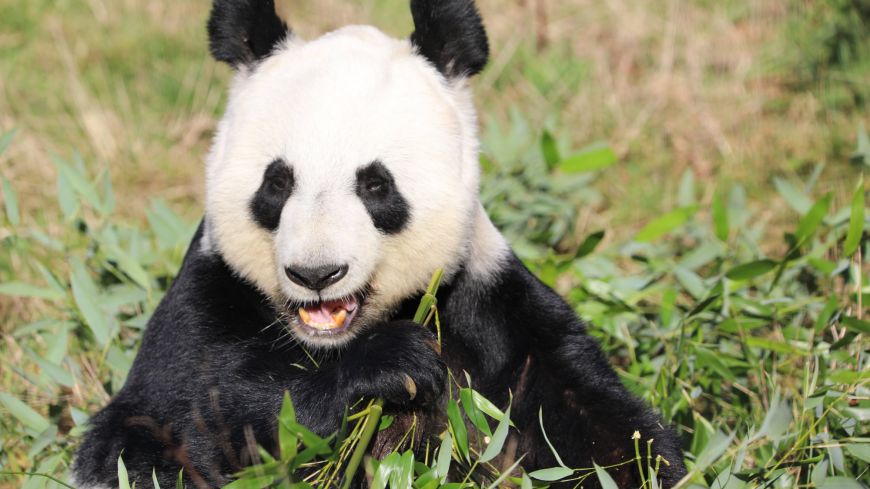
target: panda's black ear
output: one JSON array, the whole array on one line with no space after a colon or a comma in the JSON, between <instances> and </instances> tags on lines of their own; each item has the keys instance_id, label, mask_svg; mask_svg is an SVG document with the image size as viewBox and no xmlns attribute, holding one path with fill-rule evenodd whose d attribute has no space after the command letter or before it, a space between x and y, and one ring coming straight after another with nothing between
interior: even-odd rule
<instances>
[{"instance_id":1,"label":"panda's black ear","mask_svg":"<svg viewBox=\"0 0 870 489\"><path fill-rule=\"evenodd\" d=\"M416 46L419 53L433 63L442 74L449 79L472 76L480 72L486 65L489 54L488 40L479 12L473 0L411 0L411 9L416 31L411 36L411 43Z\"/></svg>"},{"instance_id":2,"label":"panda's black ear","mask_svg":"<svg viewBox=\"0 0 870 489\"><path fill-rule=\"evenodd\" d=\"M290 29L276 14L274 0L214 0L213 7L207 25L210 52L216 60L225 62L237 69L243 66L250 65L268 56L277 44L291 35Z\"/></svg>"}]
</instances>

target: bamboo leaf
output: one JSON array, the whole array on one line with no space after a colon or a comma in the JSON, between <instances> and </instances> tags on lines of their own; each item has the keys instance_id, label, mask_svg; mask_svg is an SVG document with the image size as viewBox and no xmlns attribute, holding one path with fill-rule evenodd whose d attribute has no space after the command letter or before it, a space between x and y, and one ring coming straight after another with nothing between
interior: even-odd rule
<instances>
[{"instance_id":1,"label":"bamboo leaf","mask_svg":"<svg viewBox=\"0 0 870 489\"><path fill-rule=\"evenodd\" d=\"M853 256L859 245L864 231L865 221L865 194L863 176L861 176L854 192L851 204L849 224L844 245L844 255L848 257Z\"/></svg>"},{"instance_id":2,"label":"bamboo leaf","mask_svg":"<svg viewBox=\"0 0 870 489\"><path fill-rule=\"evenodd\" d=\"M714 231L717 238L724 242L727 241L730 233L728 213L722 197L718 192L714 196L712 204L712 216L714 227Z\"/></svg>"},{"instance_id":3,"label":"bamboo leaf","mask_svg":"<svg viewBox=\"0 0 870 489\"><path fill-rule=\"evenodd\" d=\"M777 265L777 262L769 259L763 259L739 265L732 268L725 274L728 279L737 281L738 280L749 280L767 273L774 269Z\"/></svg>"},{"instance_id":4,"label":"bamboo leaf","mask_svg":"<svg viewBox=\"0 0 870 489\"><path fill-rule=\"evenodd\" d=\"M444 439L441 444L438 453L435 469L440 482L443 484L446 480L450 467L452 459L453 440L452 437L448 431L445 435Z\"/></svg>"},{"instance_id":5,"label":"bamboo leaf","mask_svg":"<svg viewBox=\"0 0 870 489\"><path fill-rule=\"evenodd\" d=\"M596 476L602 489L618 489L617 485L613 479L607 472L606 470L601 467L597 464L594 464Z\"/></svg>"},{"instance_id":6,"label":"bamboo leaf","mask_svg":"<svg viewBox=\"0 0 870 489\"><path fill-rule=\"evenodd\" d=\"M586 172L603 169L612 165L617 161L616 155L610 146L604 143L598 143L587 147L575 154L565 159L558 164L558 169L565 173L569 174Z\"/></svg>"},{"instance_id":7,"label":"bamboo leaf","mask_svg":"<svg viewBox=\"0 0 870 489\"><path fill-rule=\"evenodd\" d=\"M447 414L451 429L453 433L456 446L461 456L464 460L468 460L469 454L468 435L467 430L458 406L455 400L452 399L448 401Z\"/></svg>"},{"instance_id":8,"label":"bamboo leaf","mask_svg":"<svg viewBox=\"0 0 870 489\"><path fill-rule=\"evenodd\" d=\"M557 481L573 474L573 470L562 466L555 467L537 470L527 474L532 478L543 481L550 482Z\"/></svg>"},{"instance_id":9,"label":"bamboo leaf","mask_svg":"<svg viewBox=\"0 0 870 489\"><path fill-rule=\"evenodd\" d=\"M548 168L551 170L555 168L561 159L555 139L550 132L545 130L541 137L541 150Z\"/></svg>"},{"instance_id":10,"label":"bamboo leaf","mask_svg":"<svg viewBox=\"0 0 870 489\"><path fill-rule=\"evenodd\" d=\"M510 425L509 421L510 417L510 406L508 406L504 418L499 423L491 439L484 452L479 459L479 463L485 463L495 458L501 451L507 437Z\"/></svg>"},{"instance_id":11,"label":"bamboo leaf","mask_svg":"<svg viewBox=\"0 0 870 489\"><path fill-rule=\"evenodd\" d=\"M18 197L10 182L4 177L0 177L0 182L2 182L2 186L6 215L9 222L14 228L20 224L20 214Z\"/></svg>"},{"instance_id":12,"label":"bamboo leaf","mask_svg":"<svg viewBox=\"0 0 870 489\"><path fill-rule=\"evenodd\" d=\"M2 155L8 148L11 144L17 130L18 129L14 128L0 135L0 155Z\"/></svg>"},{"instance_id":13,"label":"bamboo leaf","mask_svg":"<svg viewBox=\"0 0 870 489\"><path fill-rule=\"evenodd\" d=\"M119 489L131 489L127 470L120 454L117 461L117 469L118 475Z\"/></svg>"},{"instance_id":14,"label":"bamboo leaf","mask_svg":"<svg viewBox=\"0 0 870 489\"><path fill-rule=\"evenodd\" d=\"M828 212L832 198L832 193L828 192L825 196L818 200L800 220L795 236L799 243L812 235L823 221Z\"/></svg>"},{"instance_id":15,"label":"bamboo leaf","mask_svg":"<svg viewBox=\"0 0 870 489\"><path fill-rule=\"evenodd\" d=\"M588 235L579 247L575 255L575 258L581 258L593 252L603 239L605 235L605 230L599 230Z\"/></svg>"},{"instance_id":16,"label":"bamboo leaf","mask_svg":"<svg viewBox=\"0 0 870 489\"><path fill-rule=\"evenodd\" d=\"M35 298L50 300L62 300L66 295L53 289L20 282L7 282L0 284L0 295Z\"/></svg>"},{"instance_id":17,"label":"bamboo leaf","mask_svg":"<svg viewBox=\"0 0 870 489\"><path fill-rule=\"evenodd\" d=\"M791 183L786 180L776 177L774 180L774 185L776 189L786 202L790 206L801 215L803 215L811 208L813 204L810 198L804 193L795 188Z\"/></svg>"},{"instance_id":18,"label":"bamboo leaf","mask_svg":"<svg viewBox=\"0 0 870 489\"><path fill-rule=\"evenodd\" d=\"M849 316L844 316L841 320L842 322L848 329L858 333L870 334L870 322L864 320Z\"/></svg>"},{"instance_id":19,"label":"bamboo leaf","mask_svg":"<svg viewBox=\"0 0 870 489\"><path fill-rule=\"evenodd\" d=\"M8 410L10 414L25 426L37 432L44 432L50 425L49 421L29 406L17 398L9 394L0 392L0 403Z\"/></svg>"},{"instance_id":20,"label":"bamboo leaf","mask_svg":"<svg viewBox=\"0 0 870 489\"><path fill-rule=\"evenodd\" d=\"M298 438L292 428L292 423L296 422L295 410L291 399L288 392L285 390L282 405L279 415L279 447L282 460L292 460L296 457L298 448Z\"/></svg>"},{"instance_id":21,"label":"bamboo leaf","mask_svg":"<svg viewBox=\"0 0 870 489\"><path fill-rule=\"evenodd\" d=\"M101 308L98 301L98 291L85 266L78 258L72 258L71 263L72 268L71 275L71 282L74 299L81 315L100 346L105 346L110 341L111 327L106 314Z\"/></svg>"},{"instance_id":22,"label":"bamboo leaf","mask_svg":"<svg viewBox=\"0 0 870 489\"><path fill-rule=\"evenodd\" d=\"M648 242L653 241L671 232L685 224L697 211L699 207L695 204L690 206L682 207L675 209L653 220L649 223L636 235L635 240L642 242Z\"/></svg>"}]
</instances>

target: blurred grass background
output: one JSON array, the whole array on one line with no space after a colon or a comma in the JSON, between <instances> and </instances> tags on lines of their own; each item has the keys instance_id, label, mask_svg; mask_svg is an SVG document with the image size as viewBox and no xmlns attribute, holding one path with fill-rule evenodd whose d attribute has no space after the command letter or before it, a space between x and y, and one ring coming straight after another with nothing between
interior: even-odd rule
<instances>
[{"instance_id":1,"label":"blurred grass background","mask_svg":"<svg viewBox=\"0 0 870 489\"><path fill-rule=\"evenodd\" d=\"M817 162L830 163L824 184L842 195L855 175L845 164L855 144L856 124L868 118L861 104L867 94L867 59L836 65L829 52L813 53L813 49L839 52L840 45L825 48L824 29L835 2L784 0L705 1L583 0L481 0L481 6L492 41L492 63L474 84L484 129L509 123L513 112L519 112L532 127L566 128L557 134L573 145L605 140L615 148L621 164L600 186L605 197L600 208L591 209L589 219L629 232L672 204L680 176L688 168L703 182L741 181L753 198L770 193L771 176L806 176ZM20 186L24 212L35 213L45 204L47 182L55 181L50 155L68 155L74 150L99 168L112 170L125 217L142 218L140 196L161 195L188 216L198 214L202 193L202 161L221 108L230 70L209 60L203 24L210 6L206 1L4 0L0 28L0 128L19 128L15 143L0 163L3 173ZM279 8L297 31L309 38L347 23L372 23L395 35L404 36L412 30L406 3L400 0L324 1L278 1Z\"/></svg>"},{"instance_id":2,"label":"blurred grass background","mask_svg":"<svg viewBox=\"0 0 870 489\"><path fill-rule=\"evenodd\" d=\"M483 194L498 222L538 272L567 295L590 276L625 274L607 285L627 285L642 271L661 276L672 272L669 263L632 260L636 248L619 248L618 257L594 273L575 262L552 258L578 253L597 230L604 230L602 247L617 247L675 209L695 209L708 218L717 195L728 195L729 206L746 203L751 219L733 219L727 253L719 244L717 268L700 274L707 280L728 264L787 252L795 243L783 239L816 198L831 191L830 209L848 208L857 180L870 162L870 142L860 142L861 127L870 125L867 105L870 95L870 3L866 0L478 0L492 41L491 65L473 83L480 112L487 175ZM0 135L15 128L14 142L0 156L0 173L16 190L21 223L38 225L48 238L61 236L92 217L58 219L59 170L90 176L110 175L115 194L113 220L138 229L161 221L173 230L201 216L204 158L223 106L230 70L208 57L204 25L210 5L206 0L0 0ZM0 390L21 396L59 422L64 422L58 395L83 413L103 403L113 388L102 363L87 346L68 350L85 368L74 372L83 381L70 391L48 393L24 372L10 368L49 346L40 336L25 346L19 328L52 314L75 319L69 309L19 293L0 296L0 332L3 337ZM297 32L308 38L349 23L371 23L399 37L413 30L405 0L277 0L279 10ZM40 282L39 261L61 277L68 276L73 250L90 260L100 256L100 248L80 240L55 247L54 255L23 246L27 233L8 223L1 226L0 282ZM676 336L657 337L643 321L626 326L608 316L599 323L607 350L644 366L622 375L642 385L656 384L649 372L663 370L657 359L651 365L644 351ZM563 156L596 142L612 149L617 163L571 187L545 168L539 174L526 155L553 148ZM647 399L682 422L684 436L697 436L691 420L700 413L717 426L740 426L740 413L771 406L768 391L759 402L729 401L713 416L706 407L680 405L652 394ZM808 395L800 350L789 352L795 377L769 378L763 367L746 385L781 386L797 398ZM847 297L857 278L837 279L843 268L825 269L824 293L839 295L843 309L861 319L860 294ZM9 425L3 439L3 464L26 468L30 448ZM690 230L672 239L663 255L676 260L706 242ZM169 248L169 258L147 268L160 289L170 280L182 249ZM669 293L658 291L636 312L642 319L674 305ZM695 279L677 274L675 293L699 301L716 293L700 294ZM492 175L507 175L532 197L524 201ZM581 305L592 293L569 296L587 317L596 318L603 309ZM791 340L774 321L762 330L768 338ZM134 352L138 333L126 331L124 353ZM735 380L726 373L744 364L713 365L727 382ZM823 258L842 265L842 252L829 249ZM495 205L499 191L509 192L508 205ZM697 340L711 348L715 338L698 333ZM102 351L117 364L125 361L110 349ZM155 197L167 202L167 208L148 206ZM857 261L858 291L864 266ZM608 315L623 306L607 302ZM682 360L669 352L678 373ZM687 300L680 303L688 314L694 305ZM750 316L768 314L746 306ZM147 305L160 298L149 290ZM751 229L751 241L736 236Z\"/></svg>"}]
</instances>

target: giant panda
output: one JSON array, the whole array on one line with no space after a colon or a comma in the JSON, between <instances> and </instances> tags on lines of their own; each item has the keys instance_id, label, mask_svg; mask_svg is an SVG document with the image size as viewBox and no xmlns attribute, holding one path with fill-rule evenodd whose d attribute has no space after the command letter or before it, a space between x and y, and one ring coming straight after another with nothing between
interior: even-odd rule
<instances>
[{"instance_id":1,"label":"giant panda","mask_svg":"<svg viewBox=\"0 0 870 489\"><path fill-rule=\"evenodd\" d=\"M382 398L392 414L433 413L446 396L448 370L468 373L477 390L504 408L511 402L514 426L507 445L528 471L557 465L542 433L539 415L553 445L567 466L614 465L634 458L634 431L653 441L653 450L667 461L658 477L668 488L685 474L678 437L660 417L627 391L571 307L527 270L489 219L480 202L477 124L468 81L486 65L489 43L474 0L411 0L415 30L409 39L394 39L369 26L348 26L306 42L277 17L272 0L215 0L207 27L211 54L235 69L226 109L207 158L205 212L179 273L151 319L125 385L102 411L94 415L74 461L73 474L79 487L118 487L117 460L121 453L136 488L151 487L152 469L162 487L172 486L180 470L190 487L219 487L253 459L252 445L276 449L276 418L287 390L301 422L323 436L336 431L347 408L361 398ZM431 332L409 320L432 274L440 268L445 272L438 302L443 339L439 346ZM621 487L639 487L636 466L630 463L609 472Z\"/></svg>"}]
</instances>

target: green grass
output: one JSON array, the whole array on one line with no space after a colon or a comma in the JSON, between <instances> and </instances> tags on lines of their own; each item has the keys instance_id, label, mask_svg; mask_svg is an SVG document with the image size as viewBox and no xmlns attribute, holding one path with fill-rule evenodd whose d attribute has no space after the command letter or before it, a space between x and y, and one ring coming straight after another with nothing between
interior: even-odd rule
<instances>
[{"instance_id":1,"label":"green grass","mask_svg":"<svg viewBox=\"0 0 870 489\"><path fill-rule=\"evenodd\" d=\"M475 83L483 128L484 204L528 265L587 318L626 384L676 424L685 443L690 485L708 487L859 487L870 484L870 371L868 367L867 276L863 185L855 187L870 158L870 144L859 128L870 124L862 97L866 57L831 58L830 38L853 45L861 26L843 2L763 2L580 2L509 2L481 0L493 44L493 64ZM203 24L209 2L66 0L0 1L0 135L15 127L15 136L0 138L3 206L0 218L0 471L0 487L59 487L45 478L9 474L35 471L63 478L86 419L121 387L145 323L173 277L200 211L203 158L224 98L229 71L207 59ZM348 22L373 21L399 36L411 30L404 2L398 0L324 1L278 2L306 37ZM441 470L438 459L415 465L400 451L381 466L363 463L363 470L424 486ZM486 452L484 445L461 448L455 430L441 452L467 469ZM484 486L498 477L499 471L480 462L469 477ZM457 414L475 419L474 403L457 399ZM595 467L572 467L570 477L598 477ZM292 465L289 446L276 470ZM859 43L849 53L867 53Z\"/></svg>"}]
</instances>

